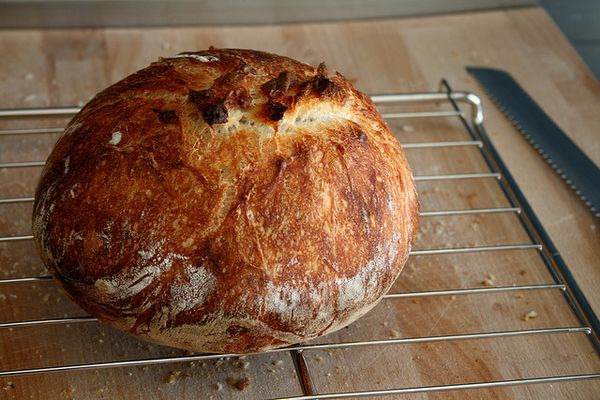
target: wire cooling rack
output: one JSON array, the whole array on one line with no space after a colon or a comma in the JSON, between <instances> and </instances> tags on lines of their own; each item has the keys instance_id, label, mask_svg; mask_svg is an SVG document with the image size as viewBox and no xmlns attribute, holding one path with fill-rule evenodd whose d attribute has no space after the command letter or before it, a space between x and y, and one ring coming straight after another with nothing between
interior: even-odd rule
<instances>
[{"instance_id":1,"label":"wire cooling rack","mask_svg":"<svg viewBox=\"0 0 600 400\"><path fill-rule=\"evenodd\" d=\"M445 183L449 194L466 195L469 204L475 204L478 193L466 194L460 192L460 182L469 181L477 187L492 186L497 189L500 206L425 209L421 212L424 232L431 227L427 220L434 219L497 216L509 216L513 227L522 233L504 236L529 239L518 243L494 243L456 245L460 229L435 246L425 244L411 252L411 263L422 256L435 257L441 269L445 258L464 255L483 255L484 262L491 262L501 254L511 253L516 263L525 262L525 255L536 258L550 279L544 282L495 284L495 277L489 274L478 285L456 288L447 288L424 279L423 290L410 290L410 264L393 290L384 297L383 304L399 300L410 300L412 307L422 307L409 311L414 316L426 313L422 300L443 298L453 300L467 295L479 296L477 302L485 303L486 298L499 294L505 295L510 309L519 309L514 304L526 294L531 298L546 302L542 294L550 291L559 292L552 307L567 307L573 318L555 326L539 326L523 328L522 324L539 316L535 310L524 313L517 328L470 331L468 323L457 323L455 332L434 334L436 323L428 331L406 336L403 332L411 332L406 323L386 337L377 337L375 326L388 328L389 311L385 320L375 321L367 316L367 333L354 340L344 332L293 347L268 351L269 355L290 354L296 378L300 393L273 397L291 399L325 399L420 394L434 392L511 388L523 385L550 386L557 383L584 381L591 386L600 375L598 359L600 346L598 321L560 256L489 140L483 125L483 114L480 99L472 93L452 90L447 81L442 81L438 92L372 96L384 117L401 136L417 137L414 131L421 121L453 120L457 134L449 140L403 140L403 145L410 159L411 151L447 151L453 149L477 149L483 170L471 172L415 174L422 200ZM531 376L524 373L517 377L466 381L459 378L436 384L424 379L415 385L365 380L365 385L352 386L354 377L369 376L371 369L361 370L363 364L345 365L346 379L333 376L331 371L340 367L338 360L322 364L320 354L330 354L336 350L350 351L343 360L349 364L354 352L373 360L382 355L378 348L397 349L402 346L448 346L452 343L478 341L486 352L492 342L509 338L526 341L534 336L585 336L587 345L581 343L565 351L576 361L584 353L593 360L581 368L593 368L569 374L561 373ZM70 374L88 370L121 370L134 367L159 367L166 364L221 362L227 359L240 360L239 354L179 354L164 356L61 364L51 360L49 365L29 367L16 366L0 355L0 377L7 394L14 386L11 380L20 379L27 385L27 378L52 374ZM60 134L63 128L37 126L50 118L71 116L79 111L78 107L0 110L0 140ZM12 346L11 337L18 329L49 329L53 326L67 327L79 324L96 324L97 320L89 316L68 316L57 318L45 317L0 322L0 332L5 334L3 351ZM16 288L43 283L53 286L52 277L46 275L24 276L17 273L0 279L1 296L5 298ZM1 177L16 171L39 171L44 164L42 160L14 160L0 163ZM30 231L17 234L0 232L0 244L3 250L9 251L8 244L32 241ZM7 197L1 192L0 207L32 204L31 193ZM237 394L244 398L243 391L224 393L221 383L217 383L214 390L202 397L229 397ZM444 223L432 226L436 237L443 236ZM262 355L242 356L242 360L266 356ZM20 124L23 120L34 121L24 128ZM408 307L391 309L393 313L400 313ZM386 364L377 367L385 376ZM539 347L539 352L549 352L546 348ZM502 309L502 305L494 303L495 308ZM414 125L401 125L410 120ZM461 158L452 161L460 165ZM542 345L534 340L532 346ZM470 226L477 229L477 221Z\"/></svg>"}]
</instances>

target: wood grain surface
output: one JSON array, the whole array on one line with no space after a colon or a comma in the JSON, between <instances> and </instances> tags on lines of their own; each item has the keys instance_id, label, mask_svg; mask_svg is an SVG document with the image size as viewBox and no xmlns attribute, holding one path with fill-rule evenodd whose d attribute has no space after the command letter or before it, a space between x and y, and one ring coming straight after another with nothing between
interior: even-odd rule
<instances>
[{"instance_id":1,"label":"wood grain surface","mask_svg":"<svg viewBox=\"0 0 600 400\"><path fill-rule=\"evenodd\" d=\"M488 65L508 70L589 156L600 165L600 143L597 132L600 121L600 85L544 12L536 8L399 20L273 26L147 29L0 31L3 60L0 69L0 108L72 105L86 101L99 90L163 55L213 46L262 49L290 56L315 65L325 59L331 70L339 70L369 94L436 90L439 80L445 76L455 88L483 94L487 130L598 314L600 310L600 237L595 218L495 108L465 71L464 65ZM583 332L501 338L371 346L334 350L308 350L304 353L318 392L365 390L600 372L600 360ZM0 378L0 398L15 399L130 399L265 398L302 395L289 352L229 359ZM321 343L571 326L580 325L558 289L532 291L387 299L352 326L316 342ZM179 351L147 345L100 324L93 323L0 329L0 370L179 355ZM391 293L478 287L552 283L552 279L535 249L510 251L412 257ZM489 215L424 217L416 249L530 242L512 213ZM84 315L52 282L0 286L0 318L1 322ZM418 185L424 210L497 207L508 205L495 179L423 182ZM596 398L600 390L600 380L399 396L414 399ZM407 149L407 153L416 175L486 171L486 166L475 146L438 149ZM403 143L468 139L467 133L455 118L396 120L391 126ZM45 273L30 241L0 243L0 278L34 276ZM58 135L0 136L0 162L45 159ZM32 194L40 168L0 169L0 198ZM30 204L0 205L0 236L29 234ZM66 120L0 120L0 129L31 126L63 126ZM248 377L251 384L241 391L230 384ZM538 316L525 322L523 317L533 310Z\"/></svg>"}]
</instances>

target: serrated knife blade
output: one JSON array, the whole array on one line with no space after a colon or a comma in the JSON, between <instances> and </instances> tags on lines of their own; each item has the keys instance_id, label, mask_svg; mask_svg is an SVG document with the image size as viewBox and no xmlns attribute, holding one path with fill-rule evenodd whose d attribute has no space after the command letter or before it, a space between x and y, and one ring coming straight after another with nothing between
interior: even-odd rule
<instances>
[{"instance_id":1,"label":"serrated knife blade","mask_svg":"<svg viewBox=\"0 0 600 400\"><path fill-rule=\"evenodd\" d=\"M507 72L497 69L477 67L466 67L468 73L475 77L482 86L492 100L542 156L588 206L596 216L600 218L600 170L594 163L537 104L513 78Z\"/></svg>"}]
</instances>

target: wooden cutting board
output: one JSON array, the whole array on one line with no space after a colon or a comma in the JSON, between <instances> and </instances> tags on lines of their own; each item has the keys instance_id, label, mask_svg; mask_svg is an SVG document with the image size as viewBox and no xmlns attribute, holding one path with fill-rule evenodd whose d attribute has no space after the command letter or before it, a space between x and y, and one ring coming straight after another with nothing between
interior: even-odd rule
<instances>
[{"instance_id":1,"label":"wooden cutting board","mask_svg":"<svg viewBox=\"0 0 600 400\"><path fill-rule=\"evenodd\" d=\"M0 71L0 108L72 105L87 101L97 91L163 55L212 46L254 48L285 54L315 65L325 59L331 70L339 70L368 93L422 91L436 90L439 79L446 76L456 88L483 92L463 71L466 64L491 65L509 70L572 137L599 164L600 143L594 133L600 122L600 86L544 12L538 9L517 10L400 20L276 26L98 30L2 31L0 37L3 61ZM584 334L552 334L508 338L361 347L341 350L312 350L305 353L316 389L321 392L381 389L600 371L600 361ZM121 368L0 379L0 398L134 399L263 398L302 395L290 355L286 352L239 358L157 366ZM519 293L427 297L386 300L355 324L317 342L325 343L579 325L558 290L542 290ZM594 218L489 102L485 101L488 131L597 311L600 306L600 239ZM147 345L95 322L0 330L0 366L2 370L113 360L123 360L183 354L179 351ZM475 287L550 283L551 278L534 249L488 253L412 257L392 292L419 291ZM529 240L513 214L423 218L416 249L492 244L525 243ZM0 319L6 321L83 315L52 282L0 286ZM419 183L423 210L507 206L506 200L493 179ZM547 385L520 386L500 389L410 395L401 398L594 398L600 391L599 380ZM416 175L483 171L486 167L475 147L406 150ZM468 139L463 128L453 119L398 120L392 127L402 143ZM0 243L0 278L45 274L31 242ZM45 159L57 135L0 137L0 162ZM0 169L0 198L32 194L40 168ZM0 205L0 234L29 234L30 205ZM37 121L0 121L0 128L24 126L62 126L65 120ZM234 385L247 377L251 383L241 391ZM538 314L535 319L523 320L532 310Z\"/></svg>"}]
</instances>

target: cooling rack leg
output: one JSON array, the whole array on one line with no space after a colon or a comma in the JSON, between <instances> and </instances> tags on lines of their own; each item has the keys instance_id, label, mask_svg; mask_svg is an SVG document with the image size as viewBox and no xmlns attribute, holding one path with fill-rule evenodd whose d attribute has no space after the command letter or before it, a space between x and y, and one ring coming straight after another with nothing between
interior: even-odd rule
<instances>
[{"instance_id":1,"label":"cooling rack leg","mask_svg":"<svg viewBox=\"0 0 600 400\"><path fill-rule=\"evenodd\" d=\"M305 396L313 396L315 392L311 378L307 362L302 353L302 350L291 350L290 354L294 363L295 368L297 376L300 382L303 392ZM317 400L316 396L313 400Z\"/></svg>"}]
</instances>

